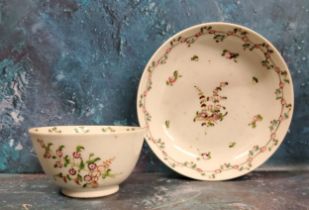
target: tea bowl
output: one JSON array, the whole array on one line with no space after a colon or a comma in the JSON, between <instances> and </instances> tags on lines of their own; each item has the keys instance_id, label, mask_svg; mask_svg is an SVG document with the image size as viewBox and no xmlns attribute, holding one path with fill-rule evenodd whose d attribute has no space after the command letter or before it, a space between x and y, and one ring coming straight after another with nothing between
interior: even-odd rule
<instances>
[{"instance_id":1,"label":"tea bowl","mask_svg":"<svg viewBox=\"0 0 309 210\"><path fill-rule=\"evenodd\" d=\"M116 193L119 189L119 184L125 180L130 175L134 168L139 157L146 132L146 128L123 126L56 126L54 127L38 127L29 129L29 133L35 150L41 165L45 173L54 179L55 184L61 188L61 192L65 195L71 197L87 198L104 196Z\"/></svg>"}]
</instances>

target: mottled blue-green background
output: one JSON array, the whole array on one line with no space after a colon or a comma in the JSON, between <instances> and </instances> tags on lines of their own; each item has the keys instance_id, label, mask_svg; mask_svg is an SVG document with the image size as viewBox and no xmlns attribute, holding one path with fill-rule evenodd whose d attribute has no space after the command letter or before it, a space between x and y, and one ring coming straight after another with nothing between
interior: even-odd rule
<instances>
[{"instance_id":1,"label":"mottled blue-green background","mask_svg":"<svg viewBox=\"0 0 309 210\"><path fill-rule=\"evenodd\" d=\"M178 31L194 24L212 21L224 21L237 23L250 27L263 35L274 43L288 63L294 80L296 103L294 116L290 131L281 147L266 165L273 167L297 166L306 167L309 162L309 72L309 43L308 36L309 0L242 0L237 1L227 0L177 0L165 1L143 0L6 0L0 0L0 172L37 172L41 171L26 131L28 127L55 124L137 124L135 100L138 82L146 62L163 41ZM145 145L137 170L156 171L168 171Z\"/></svg>"}]
</instances>

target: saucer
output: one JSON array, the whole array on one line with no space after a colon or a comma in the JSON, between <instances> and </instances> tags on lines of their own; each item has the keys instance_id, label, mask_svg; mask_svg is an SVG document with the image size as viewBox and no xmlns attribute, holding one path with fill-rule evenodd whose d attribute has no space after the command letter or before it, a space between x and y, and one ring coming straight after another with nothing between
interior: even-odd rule
<instances>
[{"instance_id":1,"label":"saucer","mask_svg":"<svg viewBox=\"0 0 309 210\"><path fill-rule=\"evenodd\" d=\"M149 131L146 138L147 142L152 150L163 163L178 173L191 178L201 180L223 180L235 178L248 173L264 163L278 148L287 133L292 117L294 98L292 81L287 65L275 47L265 38L248 28L238 25L226 23L207 23L188 28L178 33L165 42L154 54L146 66L139 85L137 103L137 109L139 122L142 127L147 127Z\"/></svg>"}]
</instances>

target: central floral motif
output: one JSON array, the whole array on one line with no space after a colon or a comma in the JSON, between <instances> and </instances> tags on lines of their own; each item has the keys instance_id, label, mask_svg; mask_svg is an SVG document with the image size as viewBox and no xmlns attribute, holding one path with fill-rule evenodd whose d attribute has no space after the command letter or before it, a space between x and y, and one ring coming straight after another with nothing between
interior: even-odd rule
<instances>
[{"instance_id":1,"label":"central floral motif","mask_svg":"<svg viewBox=\"0 0 309 210\"><path fill-rule=\"evenodd\" d=\"M210 96L206 96L203 92L198 86L194 86L198 93L200 104L200 110L196 112L195 116L193 120L195 122L201 122L201 126L211 127L215 125L218 121L222 121L227 114L226 107L221 104L221 100L226 100L227 98L226 96L222 96L219 94L222 90L224 87L228 85L228 82L221 82L219 86L218 86L212 91L212 95Z\"/></svg>"},{"instance_id":2,"label":"central floral motif","mask_svg":"<svg viewBox=\"0 0 309 210\"><path fill-rule=\"evenodd\" d=\"M58 168L60 172L54 175L54 179L62 179L64 183L72 182L83 187L98 187L98 183L99 179L103 180L103 179L116 177L114 173L113 175L111 168L110 169L111 165L115 158L111 158L103 160L99 157L97 157L91 152L86 160L83 158L82 154L85 149L84 147L80 145L76 146L75 151L70 155L64 154L64 150L65 146L61 145L55 150L52 149L53 143L46 143L41 139L37 139L37 141L44 150L43 158L50 159L54 162L53 167Z\"/></svg>"}]
</instances>

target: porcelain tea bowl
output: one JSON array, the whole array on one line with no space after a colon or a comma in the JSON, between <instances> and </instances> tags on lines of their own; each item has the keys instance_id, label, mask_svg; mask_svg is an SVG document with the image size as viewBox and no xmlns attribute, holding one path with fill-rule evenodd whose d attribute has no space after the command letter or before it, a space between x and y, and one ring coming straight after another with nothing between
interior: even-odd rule
<instances>
[{"instance_id":1,"label":"porcelain tea bowl","mask_svg":"<svg viewBox=\"0 0 309 210\"><path fill-rule=\"evenodd\" d=\"M54 127L44 127L30 128L29 133L34 147L44 172L52 178L56 185L60 187L63 194L70 197L87 198L104 196L112 194L119 190L119 184L125 180L131 173L135 166L141 151L142 146L146 129L138 127L116 126L58 126Z\"/></svg>"}]
</instances>

